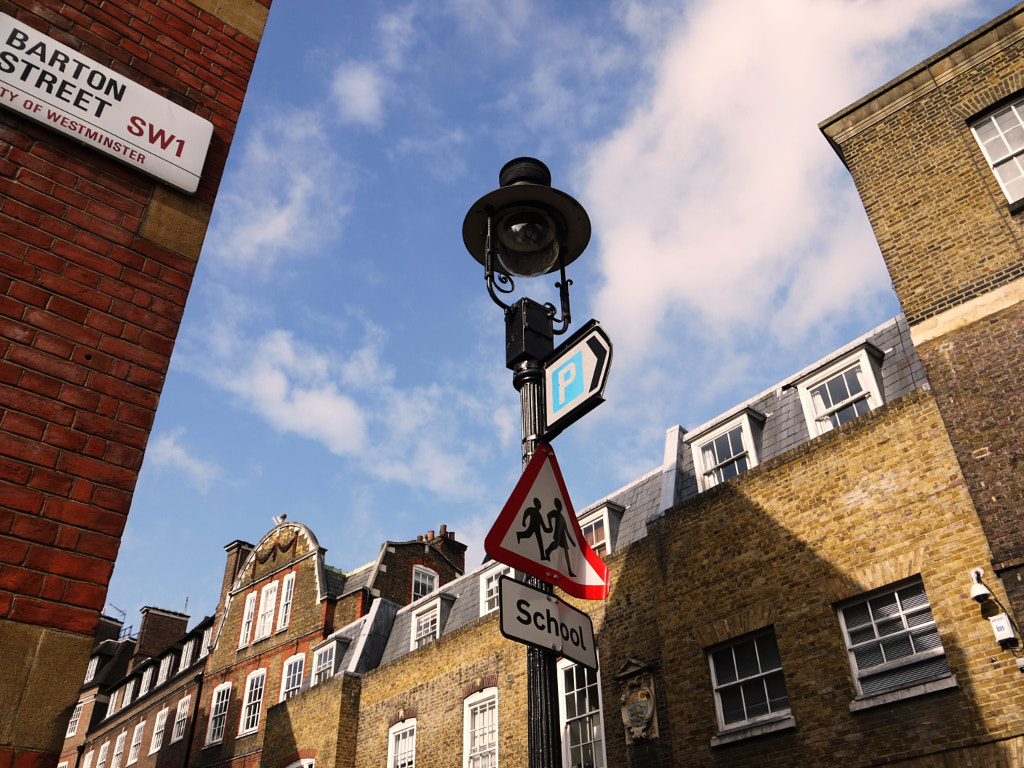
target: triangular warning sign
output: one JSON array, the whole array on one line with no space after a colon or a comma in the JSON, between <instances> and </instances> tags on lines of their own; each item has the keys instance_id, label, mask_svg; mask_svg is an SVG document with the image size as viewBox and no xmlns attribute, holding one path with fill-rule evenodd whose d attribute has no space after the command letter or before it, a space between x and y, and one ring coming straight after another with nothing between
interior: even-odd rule
<instances>
[{"instance_id":1,"label":"triangular warning sign","mask_svg":"<svg viewBox=\"0 0 1024 768\"><path fill-rule=\"evenodd\" d=\"M552 448L547 443L540 443L517 485L485 540L485 550L493 559L561 588L568 594L585 599L605 599L609 594L608 567L588 545L580 528Z\"/></svg>"}]
</instances>

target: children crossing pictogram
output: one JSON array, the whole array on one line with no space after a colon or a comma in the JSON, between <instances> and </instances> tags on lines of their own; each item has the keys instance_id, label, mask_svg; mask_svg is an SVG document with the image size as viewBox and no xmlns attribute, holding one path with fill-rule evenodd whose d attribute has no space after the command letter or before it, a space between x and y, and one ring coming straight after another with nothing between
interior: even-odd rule
<instances>
[{"instance_id":1,"label":"children crossing pictogram","mask_svg":"<svg viewBox=\"0 0 1024 768\"><path fill-rule=\"evenodd\" d=\"M549 583L559 586L570 595L587 599L604 599L608 594L608 570L604 563L589 547L580 529L551 445L541 442L512 494L485 540L485 549L492 558Z\"/></svg>"}]
</instances>

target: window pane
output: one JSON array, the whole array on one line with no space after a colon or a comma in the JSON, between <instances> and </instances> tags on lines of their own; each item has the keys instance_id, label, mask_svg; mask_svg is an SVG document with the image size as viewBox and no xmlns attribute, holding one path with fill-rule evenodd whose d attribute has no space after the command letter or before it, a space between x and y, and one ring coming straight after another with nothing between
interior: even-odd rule
<instances>
[{"instance_id":1,"label":"window pane","mask_svg":"<svg viewBox=\"0 0 1024 768\"><path fill-rule=\"evenodd\" d=\"M746 707L747 718L757 717L768 713L767 697L763 681L760 678L742 683L742 691L744 700Z\"/></svg>"},{"instance_id":2,"label":"window pane","mask_svg":"<svg viewBox=\"0 0 1024 768\"><path fill-rule=\"evenodd\" d=\"M765 671L781 668L781 661L776 640L774 634L769 633L759 636L756 641L760 664L761 671Z\"/></svg>"},{"instance_id":3,"label":"window pane","mask_svg":"<svg viewBox=\"0 0 1024 768\"><path fill-rule=\"evenodd\" d=\"M735 646L733 649L736 657L737 673L741 679L753 676L758 674L760 670L758 664L754 641L749 641Z\"/></svg>"},{"instance_id":4,"label":"window pane","mask_svg":"<svg viewBox=\"0 0 1024 768\"><path fill-rule=\"evenodd\" d=\"M872 645L857 649L854 653L858 669L865 669L883 663L884 659L879 644L872 644Z\"/></svg>"},{"instance_id":5,"label":"window pane","mask_svg":"<svg viewBox=\"0 0 1024 768\"><path fill-rule=\"evenodd\" d=\"M716 651L712 653L712 659L714 667L715 677L717 684L724 685L733 682L737 679L732 654L731 648L727 648Z\"/></svg>"},{"instance_id":6,"label":"window pane","mask_svg":"<svg viewBox=\"0 0 1024 768\"><path fill-rule=\"evenodd\" d=\"M723 690L719 692L723 718L725 724L729 724L745 720L742 695L738 685Z\"/></svg>"},{"instance_id":7,"label":"window pane","mask_svg":"<svg viewBox=\"0 0 1024 768\"><path fill-rule=\"evenodd\" d=\"M789 708L788 696L782 672L780 671L770 674L765 678L765 682L770 708L773 712Z\"/></svg>"}]
</instances>

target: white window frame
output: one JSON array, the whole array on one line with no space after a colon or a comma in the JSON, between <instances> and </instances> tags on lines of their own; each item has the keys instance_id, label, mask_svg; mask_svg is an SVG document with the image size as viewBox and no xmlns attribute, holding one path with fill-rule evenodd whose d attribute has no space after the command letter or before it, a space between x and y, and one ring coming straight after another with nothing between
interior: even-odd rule
<instances>
[{"instance_id":1,"label":"white window frame","mask_svg":"<svg viewBox=\"0 0 1024 768\"><path fill-rule=\"evenodd\" d=\"M209 645L211 641L212 631L212 625L206 628L203 633L199 654L199 658L205 658L209 653Z\"/></svg>"},{"instance_id":2,"label":"white window frame","mask_svg":"<svg viewBox=\"0 0 1024 768\"><path fill-rule=\"evenodd\" d=\"M240 648L247 646L249 644L255 616L256 606L257 592L253 591L246 596L238 646Z\"/></svg>"},{"instance_id":3,"label":"white window frame","mask_svg":"<svg viewBox=\"0 0 1024 768\"><path fill-rule=\"evenodd\" d=\"M160 664L155 686L158 686L164 683L170 676L171 670L173 666L174 658L173 654L168 653L160 659Z\"/></svg>"},{"instance_id":4,"label":"white window frame","mask_svg":"<svg viewBox=\"0 0 1024 768\"><path fill-rule=\"evenodd\" d=\"M116 688L110 693L104 718L109 718L117 711L117 704L120 692L120 688Z\"/></svg>"},{"instance_id":5,"label":"white window frame","mask_svg":"<svg viewBox=\"0 0 1024 768\"><path fill-rule=\"evenodd\" d=\"M707 654L715 702L716 714L720 732L748 729L761 724L791 719L790 701L784 678L782 661L779 653L774 628L770 627L726 642L709 649ZM727 723L722 699L723 693L739 691L744 717ZM749 646L753 649L757 671L742 677L736 657L737 650ZM768 687L769 678L775 684L781 678L786 705L777 705L773 710ZM753 689L764 696L768 712L751 715L750 710L754 705L748 704L747 697ZM716 663L716 658L722 659L727 651L732 674L721 681L719 675L721 665ZM779 664L775 667L771 648ZM770 645L761 640L770 637Z\"/></svg>"},{"instance_id":6,"label":"white window frame","mask_svg":"<svg viewBox=\"0 0 1024 768\"><path fill-rule=\"evenodd\" d=\"M84 683L88 683L94 680L98 668L99 658L98 656L92 656L89 660L85 674Z\"/></svg>"},{"instance_id":7,"label":"white window frame","mask_svg":"<svg viewBox=\"0 0 1024 768\"><path fill-rule=\"evenodd\" d=\"M92 764L94 753L91 749L90 751L86 753L82 764L82 768L92 768Z\"/></svg>"},{"instance_id":8,"label":"white window frame","mask_svg":"<svg viewBox=\"0 0 1024 768\"><path fill-rule=\"evenodd\" d=\"M253 642L257 642L270 636L273 629L273 622L276 611L276 600L279 588L279 582L275 580L265 585L261 591Z\"/></svg>"},{"instance_id":9,"label":"white window frame","mask_svg":"<svg viewBox=\"0 0 1024 768\"><path fill-rule=\"evenodd\" d=\"M121 768L121 763L124 753L125 744L127 735L127 731L123 730L116 737L114 750L112 755L110 768Z\"/></svg>"},{"instance_id":10,"label":"white window frame","mask_svg":"<svg viewBox=\"0 0 1024 768\"><path fill-rule=\"evenodd\" d=\"M204 746L221 743L224 738L230 705L230 698L232 686L232 682L226 682L214 688L211 698L210 711Z\"/></svg>"},{"instance_id":11,"label":"white window frame","mask_svg":"<svg viewBox=\"0 0 1024 768\"><path fill-rule=\"evenodd\" d=\"M196 638L194 637L188 639L182 648L179 665L179 672L184 670L191 664L196 644Z\"/></svg>"},{"instance_id":12,"label":"white window frame","mask_svg":"<svg viewBox=\"0 0 1024 768\"><path fill-rule=\"evenodd\" d=\"M800 381L796 385L809 435L813 438L832 430L839 425L833 425L831 417L858 402L866 402L868 411L874 410L884 402L881 380L879 353L865 345L854 352L838 359ZM864 388L860 393L820 411L815 404L813 391L855 368L860 368L860 381Z\"/></svg>"},{"instance_id":13,"label":"white window frame","mask_svg":"<svg viewBox=\"0 0 1024 768\"><path fill-rule=\"evenodd\" d=\"M566 659L561 659L557 665L559 720L561 731L563 766L583 765L583 759L578 759L573 763L573 750L585 745L572 745L571 740L573 729L570 722L596 716L600 734L600 742L593 740L585 743L594 751L594 756L600 759L592 762L595 767L607 768L606 743L606 734L603 713L603 698L599 671L591 670ZM586 687L594 686L597 697L598 706L597 711L589 707L583 714L577 711L570 719L566 700L578 690L583 690L578 686L580 674ZM573 688L571 692L566 688L566 677L569 673L573 679ZM573 695L573 701L580 702L580 696Z\"/></svg>"},{"instance_id":14,"label":"white window frame","mask_svg":"<svg viewBox=\"0 0 1024 768\"><path fill-rule=\"evenodd\" d=\"M110 744L109 740L102 744L98 752L96 768L105 768Z\"/></svg>"},{"instance_id":15,"label":"white window frame","mask_svg":"<svg viewBox=\"0 0 1024 768\"><path fill-rule=\"evenodd\" d=\"M415 768L416 725L417 721L414 717L395 724L389 728L388 739L387 768ZM400 753L398 746L411 746L411 754L404 748Z\"/></svg>"},{"instance_id":16,"label":"white window frame","mask_svg":"<svg viewBox=\"0 0 1024 768\"><path fill-rule=\"evenodd\" d=\"M66 738L73 737L76 733L79 722L84 705L84 702L79 701L76 705L73 711L66 730L65 736Z\"/></svg>"},{"instance_id":17,"label":"white window frame","mask_svg":"<svg viewBox=\"0 0 1024 768\"><path fill-rule=\"evenodd\" d=\"M603 505L601 507L580 517L578 521L584 537L590 547L602 559L612 552L610 536L610 523L607 511L607 506ZM600 523L604 535L592 543L588 534L588 529L596 527Z\"/></svg>"},{"instance_id":18,"label":"white window frame","mask_svg":"<svg viewBox=\"0 0 1024 768\"><path fill-rule=\"evenodd\" d=\"M249 674L246 679L238 733L238 738L258 732L260 726L263 703L266 691L266 668L261 668Z\"/></svg>"},{"instance_id":19,"label":"white window frame","mask_svg":"<svg viewBox=\"0 0 1024 768\"><path fill-rule=\"evenodd\" d=\"M175 716L170 743L175 743L184 737L189 713L188 711L191 701L191 693L182 698L178 703Z\"/></svg>"},{"instance_id":20,"label":"white window frame","mask_svg":"<svg viewBox=\"0 0 1024 768\"><path fill-rule=\"evenodd\" d=\"M122 709L128 706L130 703L134 694L136 682L135 677L127 681L123 689L120 708Z\"/></svg>"},{"instance_id":21,"label":"white window frame","mask_svg":"<svg viewBox=\"0 0 1024 768\"><path fill-rule=\"evenodd\" d=\"M166 726L166 721L169 714L169 708L164 708L158 712L155 722L153 735L152 735L148 754L151 755L157 752L162 748L163 736Z\"/></svg>"},{"instance_id":22,"label":"white window frame","mask_svg":"<svg viewBox=\"0 0 1024 768\"><path fill-rule=\"evenodd\" d=\"M133 735L128 757L126 761L126 767L135 764L139 759L146 721L144 720L135 725Z\"/></svg>"},{"instance_id":23,"label":"white window frame","mask_svg":"<svg viewBox=\"0 0 1024 768\"><path fill-rule=\"evenodd\" d=\"M441 616L440 599L436 599L427 603L411 613L410 650L415 650L439 639L441 632L440 622ZM421 627L421 621L430 621L432 618L432 629L428 632Z\"/></svg>"},{"instance_id":24,"label":"white window frame","mask_svg":"<svg viewBox=\"0 0 1024 768\"><path fill-rule=\"evenodd\" d=\"M316 650L314 654L313 668L311 685L315 685L333 677L336 670L339 643L333 641Z\"/></svg>"},{"instance_id":25,"label":"white window frame","mask_svg":"<svg viewBox=\"0 0 1024 768\"><path fill-rule=\"evenodd\" d=\"M463 745L463 768L495 768L499 765L498 758L499 725L498 712L498 688L489 687L467 697L464 702ZM479 735L487 739L483 749L479 744ZM484 721L480 722L476 719L482 712L485 717ZM485 716L492 712L489 718Z\"/></svg>"},{"instance_id":26,"label":"white window frame","mask_svg":"<svg viewBox=\"0 0 1024 768\"><path fill-rule=\"evenodd\" d=\"M696 477L700 491L705 491L759 465L757 438L760 432L760 424L756 427L748 409L711 429L694 436L690 442ZM704 448L739 427L742 450L735 453L725 460L713 464L705 461ZM731 477L721 479L717 476L726 467L745 455L747 466Z\"/></svg>"},{"instance_id":27,"label":"white window frame","mask_svg":"<svg viewBox=\"0 0 1024 768\"><path fill-rule=\"evenodd\" d=\"M482 572L479 577L479 615L483 616L498 610L500 598L499 586L500 580L503 575L514 578L515 572L511 567L500 563L497 563Z\"/></svg>"},{"instance_id":28,"label":"white window frame","mask_svg":"<svg viewBox=\"0 0 1024 768\"><path fill-rule=\"evenodd\" d=\"M973 121L970 126L973 134L996 180L1009 203L1015 203L1024 198L1024 98L1018 98L1012 102L990 111L983 116ZM1016 171L1013 181L1013 190L1004 180L1003 175ZM996 118L1009 117L1012 124L999 126ZM1007 137L1010 132L1014 134L1011 140L1018 145L1013 147ZM983 140L982 133L989 134L989 144Z\"/></svg>"},{"instance_id":29,"label":"white window frame","mask_svg":"<svg viewBox=\"0 0 1024 768\"><path fill-rule=\"evenodd\" d=\"M282 581L282 586L281 590L282 594L277 620L277 631L281 631L287 628L290 624L290 620L294 598L295 580L296 576L295 571L286 575Z\"/></svg>"},{"instance_id":30,"label":"white window frame","mask_svg":"<svg viewBox=\"0 0 1024 768\"><path fill-rule=\"evenodd\" d=\"M413 602L429 595L438 589L440 577L436 570L416 563L413 567L412 579L411 598ZM426 593L419 589L420 594L417 594L417 588L418 584L429 584L430 588Z\"/></svg>"},{"instance_id":31,"label":"white window frame","mask_svg":"<svg viewBox=\"0 0 1024 768\"><path fill-rule=\"evenodd\" d=\"M151 685L154 666L151 664L144 669L140 685L139 698L149 692Z\"/></svg>"},{"instance_id":32,"label":"white window frame","mask_svg":"<svg viewBox=\"0 0 1024 768\"><path fill-rule=\"evenodd\" d=\"M305 656L304 652L287 658L282 665L282 678L280 688L279 701L283 701L298 693L301 689L304 674Z\"/></svg>"},{"instance_id":33,"label":"white window frame","mask_svg":"<svg viewBox=\"0 0 1024 768\"><path fill-rule=\"evenodd\" d=\"M858 699L884 699L894 691L906 691L900 698L937 689L927 684L942 680L948 681L947 688L955 684L937 625L932 614L931 604L921 578L915 577L860 596L837 607L838 617L849 659ZM880 663L862 667L858 655L869 652L872 646L877 646L884 660ZM889 686L864 685L869 677L904 672ZM849 625L864 605L868 606L868 624ZM926 664L930 671L911 678L906 676L907 668ZM904 649L897 644L904 638L909 640L913 653L901 656L895 654ZM895 613L885 615L891 595L896 595ZM867 638L869 624L874 638Z\"/></svg>"}]
</instances>

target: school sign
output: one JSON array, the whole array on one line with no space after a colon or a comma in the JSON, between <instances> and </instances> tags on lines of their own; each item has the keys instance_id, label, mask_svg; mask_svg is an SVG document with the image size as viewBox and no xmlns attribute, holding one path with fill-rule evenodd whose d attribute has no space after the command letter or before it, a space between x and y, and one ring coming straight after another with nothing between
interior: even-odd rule
<instances>
[{"instance_id":1,"label":"school sign","mask_svg":"<svg viewBox=\"0 0 1024 768\"><path fill-rule=\"evenodd\" d=\"M19 22L8 15L0 13L0 102L4 107L72 138L187 193L194 193L197 189L213 133L212 123L88 58L69 47Z\"/></svg>"}]
</instances>

